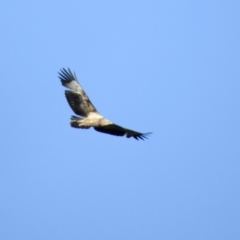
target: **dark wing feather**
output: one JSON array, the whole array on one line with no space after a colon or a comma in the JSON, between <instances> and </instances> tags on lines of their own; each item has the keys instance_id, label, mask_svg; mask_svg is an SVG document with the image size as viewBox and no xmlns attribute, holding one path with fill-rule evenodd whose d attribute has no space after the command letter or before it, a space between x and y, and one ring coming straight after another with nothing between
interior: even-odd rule
<instances>
[{"instance_id":1,"label":"dark wing feather","mask_svg":"<svg viewBox=\"0 0 240 240\"><path fill-rule=\"evenodd\" d=\"M65 95L68 102L73 111L78 115L86 117L90 112L97 112L96 108L93 105L87 95L82 88L78 82L75 73L72 73L70 69L66 70L64 67L59 73L59 77L62 83L62 85L70 89L65 91Z\"/></svg>"},{"instance_id":2,"label":"dark wing feather","mask_svg":"<svg viewBox=\"0 0 240 240\"><path fill-rule=\"evenodd\" d=\"M134 138L137 140L142 139L142 140L147 139L147 136L152 133L142 133L138 132L128 129L122 127L115 124L109 124L104 126L94 127L95 130L100 132L109 134L117 136L122 136L126 135L127 138L133 137Z\"/></svg>"}]
</instances>

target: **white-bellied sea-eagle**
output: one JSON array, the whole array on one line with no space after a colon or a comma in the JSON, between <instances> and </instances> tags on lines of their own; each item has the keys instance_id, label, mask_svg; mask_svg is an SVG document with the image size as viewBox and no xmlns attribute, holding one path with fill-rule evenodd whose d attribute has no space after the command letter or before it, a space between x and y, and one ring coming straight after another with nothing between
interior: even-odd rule
<instances>
[{"instance_id":1,"label":"white-bellied sea-eagle","mask_svg":"<svg viewBox=\"0 0 240 240\"><path fill-rule=\"evenodd\" d=\"M102 116L93 105L87 95L79 84L75 73L72 73L70 69L67 70L64 68L59 71L59 77L63 86L64 86L72 90L65 90L65 95L68 102L75 114L80 116L72 116L71 119L70 125L75 128L80 128L87 129L93 127L97 131L117 136L124 136L124 135L128 138L132 137L136 139L136 140L140 139L144 140L150 133L142 133L131 130L117 125Z\"/></svg>"}]
</instances>

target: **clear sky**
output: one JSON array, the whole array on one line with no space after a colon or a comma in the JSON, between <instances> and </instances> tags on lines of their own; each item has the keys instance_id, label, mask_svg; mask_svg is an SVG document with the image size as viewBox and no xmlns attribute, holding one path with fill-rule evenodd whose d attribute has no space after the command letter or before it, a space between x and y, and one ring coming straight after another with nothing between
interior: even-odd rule
<instances>
[{"instance_id":1,"label":"clear sky","mask_svg":"<svg viewBox=\"0 0 240 240\"><path fill-rule=\"evenodd\" d=\"M0 145L0 239L5 240L96 240L100 239L107 240L177 240L240 239L240 26L240 1L150 1L127 1L123 0L109 1L10 1L3 0L0 4L0 49L1 87L0 98L1 110ZM81 84L100 113L115 123L134 130L153 133L148 140L140 141L100 133L93 130L82 130L70 128L69 121L72 112L64 96L64 90L58 78L58 71L63 67L68 67L76 73Z\"/></svg>"}]
</instances>

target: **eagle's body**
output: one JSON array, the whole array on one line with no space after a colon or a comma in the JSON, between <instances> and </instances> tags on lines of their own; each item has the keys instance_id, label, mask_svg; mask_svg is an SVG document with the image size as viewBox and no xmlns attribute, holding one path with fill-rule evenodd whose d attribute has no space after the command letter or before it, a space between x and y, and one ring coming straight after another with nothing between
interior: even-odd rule
<instances>
[{"instance_id":1,"label":"eagle's body","mask_svg":"<svg viewBox=\"0 0 240 240\"><path fill-rule=\"evenodd\" d=\"M105 126L109 124L112 124L112 122L111 122L99 114L92 112L94 113L89 113L89 115L88 116L83 118L74 116L71 117L71 123L72 127L81 128L87 128L94 127Z\"/></svg>"},{"instance_id":2,"label":"eagle's body","mask_svg":"<svg viewBox=\"0 0 240 240\"><path fill-rule=\"evenodd\" d=\"M70 106L75 113L81 117L73 116L72 115L70 125L75 128L80 128L87 129L93 126L95 130L100 132L109 134L117 136L122 136L126 135L127 138L133 137L138 140L138 139L142 139L147 138L148 133L143 134L129 129L124 128L115 124L107 119L101 115L93 105L87 95L82 88L78 82L76 75L71 72L69 68L67 72L67 70L63 68L59 74L59 77L62 83L62 85L70 89L65 91L65 95L68 102Z\"/></svg>"}]
</instances>

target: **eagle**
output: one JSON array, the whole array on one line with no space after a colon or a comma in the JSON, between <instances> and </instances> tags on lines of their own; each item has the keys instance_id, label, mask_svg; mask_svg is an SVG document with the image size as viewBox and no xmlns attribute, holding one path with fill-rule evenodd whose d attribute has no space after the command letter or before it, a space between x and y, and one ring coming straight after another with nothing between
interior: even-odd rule
<instances>
[{"instance_id":1,"label":"eagle","mask_svg":"<svg viewBox=\"0 0 240 240\"><path fill-rule=\"evenodd\" d=\"M94 106L85 92L79 83L77 79L76 74L72 72L68 67L68 70L62 68L59 73L59 77L61 81L62 85L71 90L65 90L65 96L69 104L73 111L77 116L72 116L70 123L71 127L75 128L88 129L92 127L97 131L103 133L109 134L117 136L125 136L128 138L132 137L137 140L141 139L142 140L146 139L150 133L142 133L125 128L115 124L101 115Z\"/></svg>"}]
</instances>

